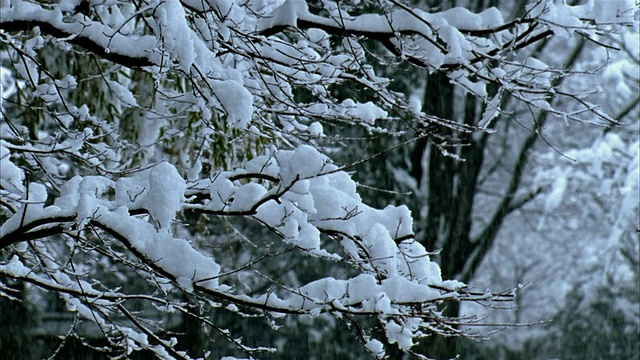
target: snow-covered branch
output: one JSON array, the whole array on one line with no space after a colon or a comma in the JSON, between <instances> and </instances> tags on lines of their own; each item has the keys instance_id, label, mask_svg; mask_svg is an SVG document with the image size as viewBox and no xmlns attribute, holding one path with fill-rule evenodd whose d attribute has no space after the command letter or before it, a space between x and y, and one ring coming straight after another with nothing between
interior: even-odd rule
<instances>
[{"instance_id":1,"label":"snow-covered branch","mask_svg":"<svg viewBox=\"0 0 640 360\"><path fill-rule=\"evenodd\" d=\"M133 2L73 0L44 2L0 1L1 118L0 131L0 289L9 288L3 282L27 284L41 294L40 307L57 300L80 319L95 325L111 345L127 357L131 351L148 350L161 358L188 358L170 325L157 318L179 315L208 326L247 356L272 348L250 347L212 319L213 312L225 310L236 316L260 316L274 328L279 317L300 315L346 317L359 329L356 337L371 355L384 358L386 343L408 352L420 338L433 334L466 336L457 326L473 318L455 319L444 316L441 309L447 302L511 300L511 293L473 293L460 282L444 279L424 246L415 240L412 215L404 204L373 208L362 200L348 170L360 163L337 166L328 155L340 152L339 136L344 127L358 127L370 134L407 135L443 148L459 133L487 130L500 108L501 96L507 92L537 113L543 111L573 119L586 112L608 119L598 108L556 85L571 72L516 53L549 36L594 36L598 29L631 21L632 15L621 5L604 12L592 3L574 7L552 1L532 3L524 17L506 23L496 8L476 14L462 8L435 13L410 8L398 1L382 1L371 11L331 1L308 5L307 1L148 0ZM478 126L424 112L418 103L391 89L393 81L376 74L381 65L402 61L442 74L488 106L482 123ZM575 99L581 109L568 114L549 103L556 95ZM380 331L363 326L375 321ZM498 86L499 92L487 92L487 86Z\"/></svg>"}]
</instances>

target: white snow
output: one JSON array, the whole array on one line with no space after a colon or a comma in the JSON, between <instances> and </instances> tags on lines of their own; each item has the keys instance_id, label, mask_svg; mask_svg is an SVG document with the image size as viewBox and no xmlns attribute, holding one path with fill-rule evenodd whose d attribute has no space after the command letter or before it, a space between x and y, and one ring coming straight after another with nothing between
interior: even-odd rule
<instances>
[{"instance_id":1,"label":"white snow","mask_svg":"<svg viewBox=\"0 0 640 360\"><path fill-rule=\"evenodd\" d=\"M369 124L373 124L376 120L385 118L389 115L387 112L371 102L363 103L356 103L351 99L347 99L342 102L341 107L344 111L344 115L350 118L363 121Z\"/></svg>"},{"instance_id":2,"label":"white snow","mask_svg":"<svg viewBox=\"0 0 640 360\"><path fill-rule=\"evenodd\" d=\"M171 60L177 61L181 69L188 73L195 60L196 54L195 50L194 39L192 35L193 31L187 22L187 17L183 7L179 0L165 0L160 2L155 11L156 20L160 28L156 32L161 37L159 40L169 54Z\"/></svg>"},{"instance_id":3,"label":"white snow","mask_svg":"<svg viewBox=\"0 0 640 360\"><path fill-rule=\"evenodd\" d=\"M106 80L110 88L117 97L128 105L131 106L136 106L138 105L136 100L132 93L128 88L116 81Z\"/></svg>"},{"instance_id":4,"label":"white snow","mask_svg":"<svg viewBox=\"0 0 640 360\"><path fill-rule=\"evenodd\" d=\"M170 227L171 221L182 207L186 185L185 181L177 171L175 167L169 163L163 162L153 167L149 174L149 187L146 191L146 195L142 203L148 210L151 215L160 225L160 227L166 229Z\"/></svg>"},{"instance_id":5,"label":"white snow","mask_svg":"<svg viewBox=\"0 0 640 360\"><path fill-rule=\"evenodd\" d=\"M23 183L25 178L24 172L10 160L11 152L3 145L4 141L0 139L0 177L3 186L9 193L21 193L25 191Z\"/></svg>"},{"instance_id":6,"label":"white snow","mask_svg":"<svg viewBox=\"0 0 640 360\"><path fill-rule=\"evenodd\" d=\"M379 340L375 339L368 339L365 344L365 347L373 354L378 358L384 358L385 353L384 346Z\"/></svg>"},{"instance_id":7,"label":"white snow","mask_svg":"<svg viewBox=\"0 0 640 360\"><path fill-rule=\"evenodd\" d=\"M545 211L548 213L556 209L561 203L565 193L567 186L567 180L565 176L561 176L556 179L553 185L551 192L546 196Z\"/></svg>"},{"instance_id":8,"label":"white snow","mask_svg":"<svg viewBox=\"0 0 640 360\"><path fill-rule=\"evenodd\" d=\"M249 126L253 112L253 99L251 93L237 81L231 80L224 80L222 81L211 81L216 97L220 102L228 116L227 121L228 125L235 128L244 129Z\"/></svg>"},{"instance_id":9,"label":"white snow","mask_svg":"<svg viewBox=\"0 0 640 360\"><path fill-rule=\"evenodd\" d=\"M313 316L336 311L377 316L384 326L387 340L409 350L425 326L425 320L414 316L417 304L427 307L449 297L457 298L463 283L442 280L440 269L421 244L413 239L413 219L408 207L401 205L376 209L364 204L350 175L314 146L342 120L372 131L380 131L401 112L411 115L410 121L426 120L419 101L388 90L391 80L377 76L361 43L367 32L387 32L401 53L398 59L421 61L430 72L452 64L451 81L484 100L487 106L480 125L487 128L498 114L502 92L487 100L486 82L498 81L518 99L538 109L553 111L545 95L551 85L550 67L539 59L514 56L501 51L492 56L499 67L488 69L489 61L475 61L478 54L494 54L523 27L480 36L473 32L492 29L505 23L499 10L492 8L477 15L460 6L437 14L397 7L386 13L349 14L339 3L324 2L326 13L314 15L304 0L248 1L151 0L136 4L115 1L91 2L93 15L73 14L77 0L47 3L2 0L2 21L42 22L70 36L54 41L60 51L71 51L71 40L84 39L109 56L138 58L145 68L123 64L101 67L102 73L76 79L71 74L56 80L35 61L52 39L36 30L22 34L30 39L11 38L25 55L18 61L2 57L15 68L0 67L3 98L15 99L17 89L44 102L47 109L42 125L31 140L23 123L14 129L3 123L0 145L1 195L9 217L0 227L3 236L24 227L35 233L46 227L89 233L98 247L120 241L143 265L156 269L157 297L180 290L195 292L200 287L229 300L228 309L237 310L240 304L268 307L271 313L298 311ZM298 256L315 256L314 261L343 261L353 272L303 281L286 279L278 288L246 295L255 284L233 281L255 276L250 267L234 273L231 265L249 263L255 254L244 249L220 255L217 236L203 233L194 238L189 227L176 219L183 210L200 211L224 219L243 216L268 229ZM569 153L581 167L580 177L555 169L539 176L540 184L550 189L543 202L547 214L562 208L573 185L592 175L602 180L598 191L619 201L612 215L620 229L632 222L638 207L638 152L612 133L589 147ZM12 246L12 251L32 252L31 244L47 256L15 256L0 264L0 272L50 286L61 286L99 297L91 304L110 314L115 304L97 295L104 285L83 275L92 264L78 262L73 277L54 260L49 241ZM531 16L541 16L540 32L548 29L567 37L579 30L593 35L598 24L626 22L635 15L627 10L633 1L593 2L571 7L563 1L541 1L529 8ZM170 357L164 348L150 344L147 336L124 326L110 324L75 296L62 294L67 307L82 317L125 335L130 349L148 348L161 357ZM93 81L99 81L116 118L93 103L75 104L77 92ZM302 19L311 25L291 36L286 32L265 38L259 31L276 26L295 27ZM331 89L356 85L375 97L335 98ZM365 337L365 346L374 356L384 357L383 342ZM328 32L342 25L357 36L346 36L334 45ZM37 167L44 173L31 176L27 187L24 169L18 166ZM67 237L62 246L82 246L77 238ZM145 82L134 81L137 71L149 75ZM216 262L222 256L238 256L234 261ZM257 241L241 239L251 246L262 249ZM621 156L635 159L619 167ZM2 103L2 112L11 112L9 102ZM615 231L610 234L613 241L622 235ZM396 172L396 179L408 178L401 172ZM617 82L627 81L618 73Z\"/></svg>"}]
</instances>

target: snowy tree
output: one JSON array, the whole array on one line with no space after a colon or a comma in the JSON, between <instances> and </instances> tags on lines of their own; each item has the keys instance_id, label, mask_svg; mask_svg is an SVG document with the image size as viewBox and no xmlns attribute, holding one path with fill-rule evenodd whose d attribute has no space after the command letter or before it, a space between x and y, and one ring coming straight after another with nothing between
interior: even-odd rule
<instances>
[{"instance_id":1,"label":"snowy tree","mask_svg":"<svg viewBox=\"0 0 640 360\"><path fill-rule=\"evenodd\" d=\"M75 319L65 338L84 338L79 325L89 323L107 342L97 349L122 358L136 351L150 352L161 358L208 357L211 353L187 353L170 329L175 318L203 325L206 336L223 338L238 348L234 356L258 357L262 351L277 351L277 344L250 344L251 340L222 326L211 311L223 310L241 317L261 317L276 330L290 317L328 314L348 324L355 338L372 357L384 358L386 343L410 353L417 339L429 335L466 336L457 326L475 319L446 316L439 307L445 302L510 300L510 293L473 292L451 277L446 261L444 275L414 234L412 217L408 207L389 205L380 210L364 204L348 171L354 164L339 166L327 155L340 145L320 146L340 136L341 126L358 126L373 134L409 135L427 143L444 156L457 156L446 146L473 133L486 137L506 95L536 112L543 111L571 121L583 121L585 112L601 123L616 121L578 95L557 86L568 73L519 52L553 36L573 36L596 41L598 32L633 21L634 9L622 0L603 6L597 1L574 7L558 1L536 1L517 19L506 21L495 7L475 13L463 8L426 12L393 0L373 4L300 1L198 1L154 0L134 2L72 0L44 2L1 1L2 79L0 277L0 295L11 300L23 299L18 284L31 293L33 303L46 308L45 295L56 294ZM483 104L483 114L477 124L454 120L454 114L430 113L402 94L391 90L389 79L377 75L373 64L403 62L444 76ZM294 268L278 279L268 276L269 268L286 268L300 259L318 264L326 275L308 280ZM559 96L576 102L577 108L567 112L548 100ZM342 88L356 89L351 97L339 94Z\"/></svg>"},{"instance_id":2,"label":"snowy tree","mask_svg":"<svg viewBox=\"0 0 640 360\"><path fill-rule=\"evenodd\" d=\"M637 263L638 229L638 164L639 148L638 139L640 87L638 33L636 28L614 37L607 36L600 39L621 49L607 52L590 48L585 50L575 68L583 70L598 69L603 60L608 60L608 66L597 73L596 77L571 79L566 84L574 88L593 89L601 86L605 91L590 94L590 101L600 103L624 125L616 128L585 127L574 123L548 122L541 133L545 142L534 148L522 181L522 189L543 189L537 197L510 215L471 284L496 287L524 284L511 311L493 311L490 318L494 322L545 322L554 319L549 327L535 326L505 332L494 339L509 351L523 351L509 358L567 357L566 352L547 353L541 344L555 344L555 349L571 342L574 346L590 336L615 340L617 335L625 333L630 339L638 337L628 330L614 329L613 323L602 322L603 315L599 310L605 303L631 319L636 316L632 306L618 306L617 303L638 303L630 289L637 288L637 280L633 274L633 262ZM570 330L573 318L577 323L587 320L599 326L573 339L579 332ZM590 358L612 357L604 348L594 353L598 346L590 346ZM638 346L638 342L626 344L626 351ZM563 333L562 342L553 337L559 333ZM574 354L574 358L587 358ZM612 319L620 315L612 313Z\"/></svg>"},{"instance_id":3,"label":"snowy tree","mask_svg":"<svg viewBox=\"0 0 640 360\"><path fill-rule=\"evenodd\" d=\"M537 251L533 245L541 242L540 237L548 237L551 245L558 228L528 229L526 223L537 218L542 195L553 190L553 183L536 183L531 179L538 171L536 157L561 143L561 153L573 148L589 146L588 141L602 128L598 126L586 127L552 112L538 111L505 93L500 103L501 111L491 122L496 134L479 133L458 134L458 147L447 148L464 162L438 150L437 146L423 139L407 143L398 149L386 150L404 141L363 135L362 146L356 146L355 157L361 157L362 149L385 155L365 165L367 171L356 174L357 179L370 186L361 193L371 201L397 201L409 205L414 215L417 238L430 250L443 249L436 258L440 263L445 277L474 283L483 289L487 286L510 287L533 275L547 280L536 285L530 284L524 289L530 296L517 298L516 309L522 309L531 314L537 313L553 287L549 285L549 278L556 279L563 262L552 263L555 254L572 254L573 243ZM637 31L637 25L625 31L628 41L599 34L597 44L577 36L558 36L546 39L519 51L521 57L528 56L556 68L571 73L570 77L556 78L555 86L569 92L582 94L581 101L602 105L604 111L626 126L635 117L634 110L638 103L637 84L637 63L633 62L634 35ZM483 104L450 81L444 72L406 74L406 70L384 69L387 76L405 79L399 88L422 101L423 111L443 117L453 117L466 124L475 125L480 124L487 112L487 103ZM517 18L530 9L524 2L468 1L463 4L480 13L487 4L499 5L505 17ZM582 104L562 96L552 95L546 99L555 107L579 111ZM456 352L453 338L448 345L430 341L435 355L440 348L444 357L453 357ZM431 6L445 8L461 1L423 1ZM589 122L598 118L584 112L581 117ZM452 315L459 311L454 303L447 310ZM487 259L496 266L481 266ZM565 273L563 280L574 279L573 275ZM518 321L517 313L506 322ZM549 163L555 164L563 157L559 156ZM519 212L527 206L534 211ZM383 190L396 190L395 195ZM565 171L572 171L568 162ZM623 58L632 57L631 64ZM625 72L616 71L625 66ZM574 230L572 238L579 237ZM578 272L581 267L571 267Z\"/></svg>"},{"instance_id":4,"label":"snowy tree","mask_svg":"<svg viewBox=\"0 0 640 360\"><path fill-rule=\"evenodd\" d=\"M503 236L484 262L478 284L526 284L516 297L517 306L510 312L503 312L497 321L513 321L530 322L556 320L547 328L535 328L504 334L504 343L514 351L527 342L546 343L556 332L564 334L552 347L557 353L544 356L559 357L564 344L575 346L589 336L610 340L611 344L620 339L617 334L634 341L620 344L619 352L631 351L638 346L637 337L638 278L637 269L639 240L637 230L640 226L638 219L640 190L639 177L640 144L637 137L638 120L628 131L608 131L584 148L569 150L560 154L551 150L537 157L535 181L551 190L513 216L511 221L527 229L524 236L513 227L505 227ZM584 341L590 343L590 358L625 358L608 353L602 342ZM585 321L598 325L579 335L576 329L584 326ZM607 309L611 310L611 323L603 322ZM541 357L545 348L537 346L542 351L536 355Z\"/></svg>"}]
</instances>

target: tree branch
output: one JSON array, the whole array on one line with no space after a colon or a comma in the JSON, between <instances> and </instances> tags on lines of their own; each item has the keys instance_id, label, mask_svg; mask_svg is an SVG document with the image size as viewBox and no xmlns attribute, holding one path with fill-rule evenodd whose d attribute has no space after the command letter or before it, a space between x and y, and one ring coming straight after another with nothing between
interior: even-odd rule
<instances>
[{"instance_id":1,"label":"tree branch","mask_svg":"<svg viewBox=\"0 0 640 360\"><path fill-rule=\"evenodd\" d=\"M541 111L534 122L535 127L524 141L514 165L511 171L512 176L510 180L504 196L494 213L492 217L482 231L472 242L475 246L472 256L468 259L461 276L462 281L469 281L479 266L485 254L489 251L502 224L508 215L518 207L514 207L513 200L521 182L524 168L527 164L530 151L540 137L539 130L547 120L549 113L545 111ZM585 42L584 38L580 38L579 42L573 50L566 63L566 68L571 68L577 60L584 47ZM556 78L554 82L554 88L560 85L564 78Z\"/></svg>"},{"instance_id":2,"label":"tree branch","mask_svg":"<svg viewBox=\"0 0 640 360\"><path fill-rule=\"evenodd\" d=\"M135 57L108 50L89 37L80 33L70 33L65 31L46 21L32 20L20 20L4 21L0 20L0 29L9 32L21 32L30 31L37 27L44 33L65 41L71 44L80 46L102 58L132 69L156 65L149 58L143 57Z\"/></svg>"}]
</instances>

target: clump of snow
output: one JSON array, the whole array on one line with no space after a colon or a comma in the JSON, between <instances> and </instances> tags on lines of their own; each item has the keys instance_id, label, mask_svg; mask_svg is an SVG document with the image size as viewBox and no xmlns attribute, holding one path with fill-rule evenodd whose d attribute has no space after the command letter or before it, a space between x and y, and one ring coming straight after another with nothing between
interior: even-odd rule
<instances>
[{"instance_id":1,"label":"clump of snow","mask_svg":"<svg viewBox=\"0 0 640 360\"><path fill-rule=\"evenodd\" d=\"M112 186L112 181L104 177L96 176L88 176L72 182L78 185L77 189L79 197L77 204L75 208L76 216L81 227L85 225L88 219L94 217L99 205L105 205L106 201L102 200L102 196L106 189ZM69 188L64 189L69 191ZM61 204L58 201L58 206Z\"/></svg>"},{"instance_id":2,"label":"clump of snow","mask_svg":"<svg viewBox=\"0 0 640 360\"><path fill-rule=\"evenodd\" d=\"M43 207L43 204L47 201L48 195L47 188L43 184L39 183L29 183L28 190L28 199L30 204L35 205L39 207Z\"/></svg>"},{"instance_id":3,"label":"clump of snow","mask_svg":"<svg viewBox=\"0 0 640 360\"><path fill-rule=\"evenodd\" d=\"M420 114L422 111L422 103L418 96L411 96L409 103L410 110L411 110L413 114Z\"/></svg>"},{"instance_id":4,"label":"clump of snow","mask_svg":"<svg viewBox=\"0 0 640 360\"><path fill-rule=\"evenodd\" d=\"M248 183L234 188L232 195L233 195L233 199L230 203L229 210L236 210L241 211L250 209L255 203L264 197L267 191L264 187L258 184L254 183Z\"/></svg>"},{"instance_id":5,"label":"clump of snow","mask_svg":"<svg viewBox=\"0 0 640 360\"><path fill-rule=\"evenodd\" d=\"M321 137L323 134L323 128L321 123L317 122L313 122L313 123L309 125L308 130L310 135L312 136Z\"/></svg>"},{"instance_id":6,"label":"clump of snow","mask_svg":"<svg viewBox=\"0 0 640 360\"><path fill-rule=\"evenodd\" d=\"M568 5L564 2L539 2L529 10L532 16L539 16L541 20L545 21L556 35L565 36L571 35L574 31L582 26L582 21L577 16L575 7Z\"/></svg>"},{"instance_id":7,"label":"clump of snow","mask_svg":"<svg viewBox=\"0 0 640 360\"><path fill-rule=\"evenodd\" d=\"M500 114L500 103L502 99L503 92L498 92L492 99L485 103L487 107L483 113L481 120L478 122L478 126L481 128L487 129L491 124L494 119Z\"/></svg>"},{"instance_id":8,"label":"clump of snow","mask_svg":"<svg viewBox=\"0 0 640 360\"><path fill-rule=\"evenodd\" d=\"M181 210L184 199L184 193L186 189L186 183L173 165L163 162L153 167L149 174L149 187L146 192L146 196L144 197L143 204L148 210L152 217L159 223L160 227L166 229L170 227L171 222L179 210Z\"/></svg>"},{"instance_id":9,"label":"clump of snow","mask_svg":"<svg viewBox=\"0 0 640 360\"><path fill-rule=\"evenodd\" d=\"M427 302L438 298L440 294L438 291L431 288L427 285L418 283L402 276L395 276L388 279L384 279L382 282L382 288L385 294L389 296L392 301L399 303L406 303Z\"/></svg>"},{"instance_id":10,"label":"clump of snow","mask_svg":"<svg viewBox=\"0 0 640 360\"><path fill-rule=\"evenodd\" d=\"M2 145L5 142L0 140L0 177L3 186L9 193L19 194L24 192L24 186L23 184L25 176L22 170L12 162L10 158L11 154L8 148Z\"/></svg>"},{"instance_id":11,"label":"clump of snow","mask_svg":"<svg viewBox=\"0 0 640 360\"><path fill-rule=\"evenodd\" d=\"M94 220L115 231L129 241L132 247L142 254L149 260L172 276L178 284L188 291L192 291L195 284L213 289L217 286L217 277L221 267L210 257L193 248L187 240L174 237L169 229L157 229L147 221L129 216L127 208L123 207L111 212L101 206Z\"/></svg>"},{"instance_id":12,"label":"clump of snow","mask_svg":"<svg viewBox=\"0 0 640 360\"><path fill-rule=\"evenodd\" d=\"M125 103L130 106L137 106L137 102L131 91L128 88L116 81L106 80L109 86L112 91L119 99Z\"/></svg>"},{"instance_id":13,"label":"clump of snow","mask_svg":"<svg viewBox=\"0 0 640 360\"><path fill-rule=\"evenodd\" d=\"M466 73L460 70L455 70L449 75L453 82L458 84L467 92L469 92L476 96L480 98L486 98L487 96L486 84L481 81L475 81L470 80Z\"/></svg>"},{"instance_id":14,"label":"clump of snow","mask_svg":"<svg viewBox=\"0 0 640 360\"><path fill-rule=\"evenodd\" d=\"M20 276L25 276L32 271L22 263L17 255L13 255L10 261L5 264L0 264L0 273L6 274L10 274L10 275L19 277Z\"/></svg>"},{"instance_id":15,"label":"clump of snow","mask_svg":"<svg viewBox=\"0 0 640 360\"><path fill-rule=\"evenodd\" d=\"M546 196L545 211L548 213L556 209L561 203L567 188L567 179L565 176L561 176L556 179L553 185L551 192Z\"/></svg>"},{"instance_id":16,"label":"clump of snow","mask_svg":"<svg viewBox=\"0 0 640 360\"><path fill-rule=\"evenodd\" d=\"M385 333L390 343L396 343L400 349L407 350L411 348L414 344L413 340L416 335L417 337L418 328L416 319L408 319L408 321L403 324L399 324L393 321L385 322Z\"/></svg>"},{"instance_id":17,"label":"clump of snow","mask_svg":"<svg viewBox=\"0 0 640 360\"><path fill-rule=\"evenodd\" d=\"M368 250L372 265L380 271L390 277L395 276L397 273L395 257L398 249L395 243L392 239L387 228L380 224L375 224L363 235L363 244Z\"/></svg>"},{"instance_id":18,"label":"clump of snow","mask_svg":"<svg viewBox=\"0 0 640 360\"><path fill-rule=\"evenodd\" d=\"M356 103L351 99L347 99L342 102L341 106L344 110L344 115L355 119L363 121L369 124L373 124L376 120L385 118L389 115L387 112L371 102L363 103Z\"/></svg>"},{"instance_id":19,"label":"clump of snow","mask_svg":"<svg viewBox=\"0 0 640 360\"><path fill-rule=\"evenodd\" d=\"M315 176L321 173L328 164L328 158L309 145L304 145L299 147L294 151L279 151L275 156L280 166L280 171L279 175L284 184L290 184L296 179L304 179Z\"/></svg>"},{"instance_id":20,"label":"clump of snow","mask_svg":"<svg viewBox=\"0 0 640 360\"><path fill-rule=\"evenodd\" d=\"M290 26L295 27L297 24L298 18L308 14L308 6L305 0L285 0L283 4L271 13L270 17L263 19L260 28L270 28L276 26Z\"/></svg>"},{"instance_id":21,"label":"clump of snow","mask_svg":"<svg viewBox=\"0 0 640 360\"><path fill-rule=\"evenodd\" d=\"M380 359L384 358L385 354L384 345L379 340L375 339L368 339L365 344L365 348L370 352L377 358L381 358Z\"/></svg>"},{"instance_id":22,"label":"clump of snow","mask_svg":"<svg viewBox=\"0 0 640 360\"><path fill-rule=\"evenodd\" d=\"M196 55L194 41L192 34L192 30L187 22L187 17L183 7L179 0L163 0L154 11L156 20L160 28L156 33L161 35L161 41L172 60L178 61L181 69L188 73L195 60Z\"/></svg>"},{"instance_id":23,"label":"clump of snow","mask_svg":"<svg viewBox=\"0 0 640 360\"><path fill-rule=\"evenodd\" d=\"M13 94L15 94L19 87L21 87L21 81L16 80L11 70L3 66L0 66L0 110L5 110L4 103L5 99L9 99ZM4 111L0 113L0 119L4 118Z\"/></svg>"},{"instance_id":24,"label":"clump of snow","mask_svg":"<svg viewBox=\"0 0 640 360\"><path fill-rule=\"evenodd\" d=\"M227 80L219 81L211 81L216 97L219 101L227 114L227 122L228 126L241 129L245 129L249 126L253 112L253 99L251 93L242 85L238 82L233 80Z\"/></svg>"},{"instance_id":25,"label":"clump of snow","mask_svg":"<svg viewBox=\"0 0 640 360\"><path fill-rule=\"evenodd\" d=\"M494 7L487 9L480 13L476 14L464 7L455 7L435 14L428 14L433 17L440 17L445 20L450 26L461 29L468 30L477 30L493 28L503 24L503 20L501 12L496 8Z\"/></svg>"},{"instance_id":26,"label":"clump of snow","mask_svg":"<svg viewBox=\"0 0 640 360\"><path fill-rule=\"evenodd\" d=\"M24 57L24 62L19 62L15 63L15 67L18 74L25 80L35 85L39 85L40 76L39 69L37 66L30 58Z\"/></svg>"},{"instance_id":27,"label":"clump of snow","mask_svg":"<svg viewBox=\"0 0 640 360\"><path fill-rule=\"evenodd\" d=\"M423 283L442 284L441 269L435 262L431 261L426 250L422 244L414 240L407 241L404 241L398 245L400 252L400 259L398 267L401 274L419 283ZM463 284L459 283L460 288Z\"/></svg>"}]
</instances>

